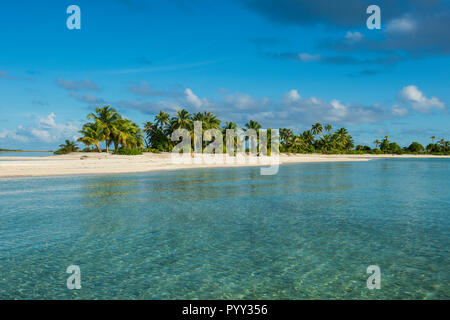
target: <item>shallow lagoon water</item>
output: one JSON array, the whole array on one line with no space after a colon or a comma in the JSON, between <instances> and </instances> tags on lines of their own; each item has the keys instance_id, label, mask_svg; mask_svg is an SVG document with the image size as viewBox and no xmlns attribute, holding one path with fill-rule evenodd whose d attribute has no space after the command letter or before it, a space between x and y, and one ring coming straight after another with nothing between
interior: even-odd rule
<instances>
[{"instance_id":1,"label":"shallow lagoon water","mask_svg":"<svg viewBox=\"0 0 450 320\"><path fill-rule=\"evenodd\" d=\"M397 159L362 162L320 163L282 165L276 176L261 176L258 168L195 169L137 174L7 179L0 180L0 299L342 299L449 299L450 225L450 161L446 159ZM81 266L82 290L68 290L66 286L66 268L73 264ZM369 290L366 286L368 265L378 265L381 269L381 290Z\"/></svg>"},{"instance_id":2,"label":"shallow lagoon water","mask_svg":"<svg viewBox=\"0 0 450 320\"><path fill-rule=\"evenodd\" d=\"M25 161L27 157L44 157L51 156L54 154L51 152L44 152L46 151L40 152L14 152L4 151L0 151L0 160L5 157L23 157Z\"/></svg>"}]
</instances>

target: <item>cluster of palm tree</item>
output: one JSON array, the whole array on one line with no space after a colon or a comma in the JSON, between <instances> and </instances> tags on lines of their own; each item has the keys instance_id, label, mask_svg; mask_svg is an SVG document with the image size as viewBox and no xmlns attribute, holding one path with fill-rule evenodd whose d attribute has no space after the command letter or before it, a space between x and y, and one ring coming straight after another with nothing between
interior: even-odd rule
<instances>
[{"instance_id":1,"label":"cluster of palm tree","mask_svg":"<svg viewBox=\"0 0 450 320\"><path fill-rule=\"evenodd\" d=\"M443 138L442 138L437 142L435 142L436 138L436 136L432 136L431 139L432 139L432 143L428 144L426 147L426 151L430 153L450 153L450 141L447 141Z\"/></svg>"},{"instance_id":2,"label":"cluster of palm tree","mask_svg":"<svg viewBox=\"0 0 450 320\"><path fill-rule=\"evenodd\" d=\"M372 153L384 153L393 154L412 153L416 154L419 153L442 154L450 154L450 141L446 141L443 137L439 142L435 142L437 136L431 136L432 142L425 147L418 142L412 142L409 146L401 148L397 143L389 141L389 136L385 136L381 141L378 139L374 141L376 148L371 150L369 149Z\"/></svg>"},{"instance_id":3,"label":"cluster of palm tree","mask_svg":"<svg viewBox=\"0 0 450 320\"><path fill-rule=\"evenodd\" d=\"M144 125L144 132L146 135L146 144L148 149L162 151L171 151L175 144L179 142L170 140L175 129L185 129L189 131L191 135L191 141L193 141L194 127L194 122L199 121L202 123L202 135L208 130L213 129L220 130L223 138L223 152L226 152L226 134L227 130L234 130L241 129L244 136L249 130L253 130L257 133L262 129L262 125L256 121L252 120L245 124L243 128L239 128L237 124L233 122L225 122L221 127L221 122L213 112L199 112L191 114L186 109L176 110L175 116L171 117L168 113L161 111L155 117L155 122L146 122ZM250 139L247 134L244 138L235 131L234 142L234 150L235 152L238 144L242 144L248 150L251 145L256 143L256 150L260 153L259 137L257 136L255 141ZM270 156L271 150L271 128L267 129L267 152ZM209 142L202 141L202 146L204 149Z\"/></svg>"},{"instance_id":4,"label":"cluster of palm tree","mask_svg":"<svg viewBox=\"0 0 450 320\"><path fill-rule=\"evenodd\" d=\"M395 142L393 142L389 141L389 136L385 136L380 142L377 138L374 142L378 148L378 144L379 146L379 150L383 153L396 154L400 154L408 150L406 149L408 148L403 149Z\"/></svg>"},{"instance_id":5,"label":"cluster of palm tree","mask_svg":"<svg viewBox=\"0 0 450 320\"><path fill-rule=\"evenodd\" d=\"M280 151L284 152L303 153L319 152L328 153L332 151L342 152L352 150L354 146L353 139L349 134L347 129L343 127L332 133L332 126L328 124L324 126L320 123L315 123L311 128L297 135L290 129L284 128L280 129L280 140L281 144Z\"/></svg>"},{"instance_id":6,"label":"cluster of palm tree","mask_svg":"<svg viewBox=\"0 0 450 320\"><path fill-rule=\"evenodd\" d=\"M105 141L106 152L109 152L112 143L114 146L114 151L117 152L120 148L129 149L138 149L144 147L144 137L142 132L138 125L132 121L124 118L114 109L107 106L100 108L96 108L95 113L90 113L87 118L92 121L83 125L82 130L78 132L82 135L77 141L84 143L88 147L95 146L98 152L102 152L100 144Z\"/></svg>"},{"instance_id":7,"label":"cluster of palm tree","mask_svg":"<svg viewBox=\"0 0 450 320\"><path fill-rule=\"evenodd\" d=\"M225 141L227 129L238 129L237 123L231 122L225 122L221 128L221 121L211 112L200 112L191 114L185 109L181 109L172 117L167 113L163 111L156 115L154 122L146 122L144 126L144 131L146 135L146 143L148 148L155 149L162 151L170 151L174 144L171 140L171 135L174 130L179 129L186 129L193 133L194 121L202 121L202 131L210 129L221 129ZM295 135L291 129L280 129L280 151L297 153L302 152L313 152L318 151L327 153L331 151L347 151L353 149L354 146L352 137L348 133L347 129L341 128L332 134L331 129L331 124L324 127L319 123L315 123L311 129L305 131L299 135ZM243 131L253 130L257 132L262 128L261 124L253 120L251 120L244 125ZM268 147L270 150L271 140L271 130L269 127L268 132ZM258 144L257 149L259 152L259 139L257 136L256 143ZM236 137L235 146L240 138ZM249 136L245 136L245 141L249 140Z\"/></svg>"},{"instance_id":8,"label":"cluster of palm tree","mask_svg":"<svg viewBox=\"0 0 450 320\"><path fill-rule=\"evenodd\" d=\"M143 132L137 124L130 120L124 118L114 109L108 106L100 108L96 108L95 113L90 113L87 118L91 121L85 124L80 132L81 136L78 140L88 147L82 151L92 151L91 146L98 152L102 152L101 144L106 145L106 152L109 152L112 144L115 152L127 150L141 152L144 148L144 142L147 151L163 151L170 152L178 142L171 141L172 133L178 129L187 129L193 139L194 123L199 120L202 124L202 135L206 130L213 129L221 130L224 141L224 152L226 152L226 129L236 130L240 128L233 122L224 122L222 126L218 117L212 112L199 112L191 114L185 109L177 110L173 117L162 110L156 115L153 122L145 122ZM397 143L389 141L389 136L385 136L382 140L374 140L375 148L359 145L355 148L353 140L346 128L342 127L333 132L330 123L324 126L320 123L316 123L309 129L295 135L292 129L284 128L279 130L280 143L279 148L281 152L302 153L320 152L325 153L350 153L355 152L384 153L425 152L450 154L450 142L443 139L435 143L436 137L431 137L432 141L426 148L414 141L409 147L401 148ZM250 141L249 134L244 137L235 136L234 147L243 142L248 147L256 143L257 152L260 152L260 138ZM61 145L57 153L66 153L79 150L75 142L67 140L65 144ZM263 127L257 121L251 120L242 127L242 132L253 130L257 132ZM268 152L270 155L271 137L272 131L269 127L267 131ZM203 148L206 147L207 142L203 142Z\"/></svg>"},{"instance_id":9,"label":"cluster of palm tree","mask_svg":"<svg viewBox=\"0 0 450 320\"><path fill-rule=\"evenodd\" d=\"M155 117L155 122L146 122L144 125L144 132L146 135L146 143L148 148L163 151L170 151L177 142L172 142L171 137L173 132L178 129L186 129L193 134L194 128L194 122L198 121L202 122L202 135L206 130L213 129L221 130L221 131L225 140L226 130L229 129L238 129L237 123L231 122L225 122L222 128L221 126L221 122L215 114L211 112L199 112L192 114L185 109L181 109L176 111L175 115L172 117L167 113L161 110ZM250 129L259 130L262 126L257 121L250 120L245 126L246 130ZM203 148L206 142L203 142Z\"/></svg>"},{"instance_id":10,"label":"cluster of palm tree","mask_svg":"<svg viewBox=\"0 0 450 320\"><path fill-rule=\"evenodd\" d=\"M371 149L367 146L357 146L356 150L361 150L368 151L372 153L400 154L405 153L412 153L416 154L419 153L442 154L450 154L450 141L447 141L443 138L436 142L436 136L431 136L432 142L425 147L418 142L412 142L409 146L401 148L396 142L389 141L389 136L385 136L382 140L377 139L373 142L377 148Z\"/></svg>"}]
</instances>

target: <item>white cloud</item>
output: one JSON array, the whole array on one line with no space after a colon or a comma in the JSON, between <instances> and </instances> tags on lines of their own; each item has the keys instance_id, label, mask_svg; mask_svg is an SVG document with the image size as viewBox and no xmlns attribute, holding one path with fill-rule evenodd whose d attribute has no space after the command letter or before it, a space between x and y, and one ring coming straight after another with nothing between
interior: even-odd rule
<instances>
[{"instance_id":1,"label":"white cloud","mask_svg":"<svg viewBox=\"0 0 450 320\"><path fill-rule=\"evenodd\" d=\"M348 112L348 107L342 104L337 100L332 100L330 103L333 108L333 109L330 110L330 113L331 117L335 119L335 120L332 121L339 121L339 119L343 119L347 116Z\"/></svg>"},{"instance_id":2,"label":"white cloud","mask_svg":"<svg viewBox=\"0 0 450 320\"><path fill-rule=\"evenodd\" d=\"M345 38L350 41L353 42L357 42L361 41L364 37L360 32L355 32L347 31Z\"/></svg>"},{"instance_id":3,"label":"white cloud","mask_svg":"<svg viewBox=\"0 0 450 320\"><path fill-rule=\"evenodd\" d=\"M13 140L13 141L24 142L28 142L29 140L27 137L22 135L18 134L17 130L12 131L10 130L5 129L1 132L0 133L0 139ZM20 128L21 127L17 128L20 129Z\"/></svg>"},{"instance_id":4,"label":"white cloud","mask_svg":"<svg viewBox=\"0 0 450 320\"><path fill-rule=\"evenodd\" d=\"M296 101L300 99L301 97L298 92L297 90L293 89L289 91L284 95L282 100L287 103L295 102Z\"/></svg>"},{"instance_id":5,"label":"white cloud","mask_svg":"<svg viewBox=\"0 0 450 320\"><path fill-rule=\"evenodd\" d=\"M401 17L403 18L399 18L391 20L387 25L386 31L393 33L407 33L412 32L416 30L416 22L410 18L408 17Z\"/></svg>"},{"instance_id":6,"label":"white cloud","mask_svg":"<svg viewBox=\"0 0 450 320\"><path fill-rule=\"evenodd\" d=\"M51 136L49 131L45 130L38 129L34 128L31 128L30 133L39 140L44 142L49 143L53 142L53 137Z\"/></svg>"},{"instance_id":7,"label":"white cloud","mask_svg":"<svg viewBox=\"0 0 450 320\"><path fill-rule=\"evenodd\" d=\"M428 98L419 90L417 86L413 85L410 85L405 87L400 91L398 96L401 101L406 104L411 105L414 110L418 112L425 113L429 113L434 109L445 110L445 104L435 97Z\"/></svg>"},{"instance_id":8,"label":"white cloud","mask_svg":"<svg viewBox=\"0 0 450 320\"><path fill-rule=\"evenodd\" d=\"M282 98L275 115L272 120L277 120L283 125L288 123L305 124L309 124L317 122L326 122L344 124L353 124L365 122L367 123L379 121L389 116L387 109L379 106L372 106L366 107L355 105L346 105L335 99L328 102L316 97L302 98L299 94L297 90L293 89L284 94Z\"/></svg>"},{"instance_id":9,"label":"white cloud","mask_svg":"<svg viewBox=\"0 0 450 320\"><path fill-rule=\"evenodd\" d=\"M48 115L44 117L39 117L36 122L38 127L29 129L30 133L39 140L45 142L49 143L54 142L58 142L64 139L76 139L78 135L78 127L70 123L62 124L56 122L56 116L53 112Z\"/></svg>"},{"instance_id":10,"label":"white cloud","mask_svg":"<svg viewBox=\"0 0 450 320\"><path fill-rule=\"evenodd\" d=\"M318 61L322 58L321 57L319 54L315 55L307 53L301 53L297 55L297 56L300 61L307 62L313 62Z\"/></svg>"},{"instance_id":11,"label":"white cloud","mask_svg":"<svg viewBox=\"0 0 450 320\"><path fill-rule=\"evenodd\" d=\"M187 103L197 109L203 108L209 106L210 104L208 100L204 98L202 99L201 99L196 95L193 92L190 88L186 88L184 92Z\"/></svg>"},{"instance_id":12,"label":"white cloud","mask_svg":"<svg viewBox=\"0 0 450 320\"><path fill-rule=\"evenodd\" d=\"M53 112L48 115L48 116L43 118L39 118L39 123L41 126L48 127L52 127L56 126L56 122L55 121L56 116Z\"/></svg>"},{"instance_id":13,"label":"white cloud","mask_svg":"<svg viewBox=\"0 0 450 320\"><path fill-rule=\"evenodd\" d=\"M30 142L57 143L65 139L70 139L75 140L78 136L79 124L75 125L71 123L62 124L56 122L56 116L53 112L45 116L36 118L34 126L25 127L21 125L13 130L3 130L0 134L0 139L6 139L25 143Z\"/></svg>"},{"instance_id":14,"label":"white cloud","mask_svg":"<svg viewBox=\"0 0 450 320\"><path fill-rule=\"evenodd\" d=\"M231 93L226 90L221 90L222 96L217 99L208 99L197 96L190 88L185 88L183 97L177 97L170 101L143 101L135 102L129 101L122 106L140 110L146 113L154 114L161 110L169 110L173 111L187 104L189 111L194 112L205 110L215 112L219 117L228 121L234 121L242 124L251 119L260 121L264 125L276 127L284 127L306 125L317 122L329 123L343 125L350 125L362 123L373 123L396 117L408 116L409 110L400 104L389 107L377 105L361 105L356 103L348 104L336 99L326 101L318 97L312 96L308 98L302 97L297 89L291 89L284 94L279 101L273 101L266 97L255 97L248 94L237 92ZM404 89L408 94L409 100L414 102L415 108L422 109L424 104L430 104L436 107L443 107L442 103L436 98L427 99L418 90Z\"/></svg>"},{"instance_id":15,"label":"white cloud","mask_svg":"<svg viewBox=\"0 0 450 320\"><path fill-rule=\"evenodd\" d=\"M397 105L394 105L391 109L393 115L396 116L402 117L407 115L408 113L409 115L409 110L407 108L403 108Z\"/></svg>"},{"instance_id":16,"label":"white cloud","mask_svg":"<svg viewBox=\"0 0 450 320\"><path fill-rule=\"evenodd\" d=\"M260 101L258 101L249 95L236 92L236 93L225 96L224 101L226 105L230 108L239 110L243 111L244 110L254 110L260 108L266 103L267 103L267 99L264 99L264 98Z\"/></svg>"}]
</instances>

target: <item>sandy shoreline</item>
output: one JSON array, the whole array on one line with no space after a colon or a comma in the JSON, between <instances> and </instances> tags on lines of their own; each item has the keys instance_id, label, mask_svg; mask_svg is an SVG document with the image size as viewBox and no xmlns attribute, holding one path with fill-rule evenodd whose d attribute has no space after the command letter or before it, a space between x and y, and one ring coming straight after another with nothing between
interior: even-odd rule
<instances>
[{"instance_id":1,"label":"sandy shoreline","mask_svg":"<svg viewBox=\"0 0 450 320\"><path fill-rule=\"evenodd\" d=\"M246 166L267 166L267 165L244 163L246 164L180 164L172 163L170 153L154 154L149 153L139 156L126 156L114 155L103 153L72 153L74 154L43 157L5 157L1 157L0 160L13 160L11 161L0 161L0 178L28 177L66 175L103 174L129 173L196 168L227 167ZM358 161L369 161L373 159L388 158L446 158L450 159L450 156L416 155L336 155L311 154L281 154L279 158L279 164L294 163L323 162Z\"/></svg>"}]
</instances>

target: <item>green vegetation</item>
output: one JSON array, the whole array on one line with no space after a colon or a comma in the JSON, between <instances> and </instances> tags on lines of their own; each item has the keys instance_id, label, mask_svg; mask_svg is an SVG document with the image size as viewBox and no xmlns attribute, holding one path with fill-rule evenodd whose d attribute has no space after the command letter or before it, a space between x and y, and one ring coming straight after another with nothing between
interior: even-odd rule
<instances>
[{"instance_id":1,"label":"green vegetation","mask_svg":"<svg viewBox=\"0 0 450 320\"><path fill-rule=\"evenodd\" d=\"M111 144L114 144L114 154L142 154L139 150L143 148L144 144L144 141L142 132L138 125L130 120L124 118L114 109L107 106L101 108L97 108L95 113L90 113L88 116L88 120L92 120L94 121L84 124L81 131L82 137L77 140L83 143L88 147L95 146L98 152L104 151L100 147L100 143L105 142L106 148L106 152L110 151ZM90 151L93 149L88 149L85 151Z\"/></svg>"},{"instance_id":2,"label":"green vegetation","mask_svg":"<svg viewBox=\"0 0 450 320\"><path fill-rule=\"evenodd\" d=\"M179 141L171 141L172 132L177 129L185 129L193 133L195 121L202 121L202 133L209 129L221 129L224 140L224 153L226 149L226 129L239 129L234 122L225 122L221 127L221 122L213 112L200 112L192 114L185 109L177 110L173 117L161 110L155 117L153 122L145 122L142 132L136 123L124 118L114 109L107 106L95 109L95 113L88 114L88 120L93 121L84 124L80 132L82 136L77 141L86 145L82 152L109 152L112 145L114 154L127 155L136 155L145 152L170 152ZM402 154L406 153L417 154L429 154L450 155L450 142L443 139L435 143L436 137L431 137L433 142L424 147L419 142L413 142L407 147L402 148L395 142L389 141L389 136L374 140L375 148L365 145L354 146L354 140L346 128L342 127L334 131L330 124L314 123L310 129L297 134L291 129L283 128L279 129L280 141L279 148L281 152L298 153L351 154ZM66 144L62 145L55 153L62 154L79 150L74 142L66 140ZM252 129L257 131L263 127L255 120L251 120L244 125L243 131ZM270 152L272 130L267 128L268 138L268 155ZM240 137L235 137L234 146L236 146ZM100 146L103 142L107 148L103 150ZM203 142L204 148L208 142ZM258 144L257 149L260 152Z\"/></svg>"},{"instance_id":3,"label":"green vegetation","mask_svg":"<svg viewBox=\"0 0 450 320\"><path fill-rule=\"evenodd\" d=\"M18 150L20 149L15 150L11 149L0 149L0 152L3 152L1 151L6 152L23 152L23 150Z\"/></svg>"},{"instance_id":4,"label":"green vegetation","mask_svg":"<svg viewBox=\"0 0 450 320\"><path fill-rule=\"evenodd\" d=\"M434 140L437 138L434 136L432 137L431 137L433 142L427 145L426 150L428 153L439 154L449 154L450 152L450 141L446 141L446 140L442 138L438 143L434 143Z\"/></svg>"},{"instance_id":5,"label":"green vegetation","mask_svg":"<svg viewBox=\"0 0 450 320\"><path fill-rule=\"evenodd\" d=\"M291 129L285 129L287 128L280 129L280 140L281 144L280 149L281 152L299 153L306 153L321 152L326 154L331 153L344 153L353 150L354 146L353 138L349 134L346 128L341 128L332 133L332 127L328 123L325 127L326 134L324 132L322 124L317 123L312 126L310 130L303 131L300 135L295 135Z\"/></svg>"},{"instance_id":6,"label":"green vegetation","mask_svg":"<svg viewBox=\"0 0 450 320\"><path fill-rule=\"evenodd\" d=\"M410 144L410 145L407 149L407 151L415 153L419 153L424 151L425 150L423 146L419 143L418 142L414 142Z\"/></svg>"},{"instance_id":7,"label":"green vegetation","mask_svg":"<svg viewBox=\"0 0 450 320\"><path fill-rule=\"evenodd\" d=\"M53 152L50 150L31 150L13 149L4 149L0 148L0 152L20 152L37 153L42 153Z\"/></svg>"},{"instance_id":8,"label":"green vegetation","mask_svg":"<svg viewBox=\"0 0 450 320\"><path fill-rule=\"evenodd\" d=\"M58 150L54 151L54 154L58 155L72 153L70 152L75 152L79 150L75 142L69 140L65 140L65 143L60 145Z\"/></svg>"},{"instance_id":9,"label":"green vegetation","mask_svg":"<svg viewBox=\"0 0 450 320\"><path fill-rule=\"evenodd\" d=\"M122 147L117 150L114 151L114 154L121 155L141 155L143 154L141 150L134 148L127 148Z\"/></svg>"}]
</instances>

